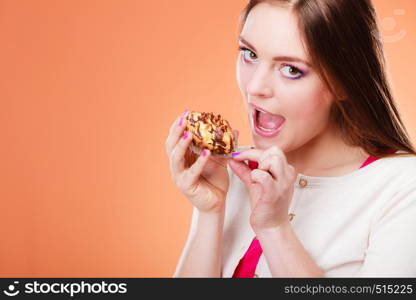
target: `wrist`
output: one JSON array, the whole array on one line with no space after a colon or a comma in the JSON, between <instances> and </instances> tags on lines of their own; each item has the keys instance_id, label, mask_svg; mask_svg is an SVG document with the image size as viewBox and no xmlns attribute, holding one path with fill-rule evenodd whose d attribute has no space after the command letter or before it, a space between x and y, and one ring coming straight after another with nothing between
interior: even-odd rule
<instances>
[{"instance_id":1,"label":"wrist","mask_svg":"<svg viewBox=\"0 0 416 300\"><path fill-rule=\"evenodd\" d=\"M225 206L221 206L223 207L217 207L213 209L209 210L201 210L197 208L199 216L201 217L208 218L213 218L224 217L225 213Z\"/></svg>"},{"instance_id":2,"label":"wrist","mask_svg":"<svg viewBox=\"0 0 416 300\"><path fill-rule=\"evenodd\" d=\"M201 200L209 204L205 205L195 206L200 214L215 216L220 216L224 214L225 212L225 197L220 197L222 198L215 199L214 201L208 200Z\"/></svg>"},{"instance_id":3,"label":"wrist","mask_svg":"<svg viewBox=\"0 0 416 300\"><path fill-rule=\"evenodd\" d=\"M290 219L289 215L284 215L279 217L272 221L256 223L254 222L250 222L253 230L256 234L257 235L259 235L271 233L271 234L281 232L282 230L286 230L291 227L290 226Z\"/></svg>"},{"instance_id":4,"label":"wrist","mask_svg":"<svg viewBox=\"0 0 416 300\"><path fill-rule=\"evenodd\" d=\"M289 222L284 222L280 224L275 226L269 227L264 228L254 229L254 231L256 235L259 240L263 239L267 239L274 238L284 239L288 232L292 230L291 226Z\"/></svg>"},{"instance_id":5,"label":"wrist","mask_svg":"<svg viewBox=\"0 0 416 300\"><path fill-rule=\"evenodd\" d=\"M201 233L205 236L211 234L209 233L221 232L223 229L225 213L225 210L221 211L212 211L208 212L204 211L198 211L197 228L197 232Z\"/></svg>"}]
</instances>

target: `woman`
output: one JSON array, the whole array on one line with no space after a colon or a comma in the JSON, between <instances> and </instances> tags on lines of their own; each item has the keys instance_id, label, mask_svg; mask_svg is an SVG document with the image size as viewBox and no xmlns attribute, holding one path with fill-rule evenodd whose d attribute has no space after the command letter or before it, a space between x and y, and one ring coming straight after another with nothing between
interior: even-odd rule
<instances>
[{"instance_id":1,"label":"woman","mask_svg":"<svg viewBox=\"0 0 416 300\"><path fill-rule=\"evenodd\" d=\"M386 76L382 47L377 28L375 12L370 0L282 0L256 1L250 1L242 14L242 27L239 39L240 52L237 63L237 79L247 110L252 130L253 149L234 154L232 159L215 158L206 150L196 159L187 149L191 139L185 129L183 114L173 124L166 142L172 177L181 191L194 206L190 233L175 273L175 277L410 277L416 277L416 156L393 100Z\"/></svg>"}]
</instances>

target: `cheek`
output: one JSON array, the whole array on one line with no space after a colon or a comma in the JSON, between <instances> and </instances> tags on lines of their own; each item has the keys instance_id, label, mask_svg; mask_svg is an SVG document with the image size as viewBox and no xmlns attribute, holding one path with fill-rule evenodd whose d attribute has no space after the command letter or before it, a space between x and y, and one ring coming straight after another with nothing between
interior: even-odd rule
<instances>
[{"instance_id":1,"label":"cheek","mask_svg":"<svg viewBox=\"0 0 416 300\"><path fill-rule=\"evenodd\" d=\"M328 91L319 84L311 84L298 89L292 93L291 97L293 105L288 105L287 117L290 118L291 126L294 126L293 130L298 132L298 136L312 136L322 131L327 127L329 120L330 110L332 102L332 96Z\"/></svg>"},{"instance_id":2,"label":"cheek","mask_svg":"<svg viewBox=\"0 0 416 300\"><path fill-rule=\"evenodd\" d=\"M292 99L292 104L288 106L287 114L292 120L296 127L301 127L307 131L325 127L329 119L329 115L332 102L332 96L322 84L318 81L313 81L311 82L306 82L303 87L298 87L295 89L289 89L287 93L291 92L291 96L286 95Z\"/></svg>"}]
</instances>

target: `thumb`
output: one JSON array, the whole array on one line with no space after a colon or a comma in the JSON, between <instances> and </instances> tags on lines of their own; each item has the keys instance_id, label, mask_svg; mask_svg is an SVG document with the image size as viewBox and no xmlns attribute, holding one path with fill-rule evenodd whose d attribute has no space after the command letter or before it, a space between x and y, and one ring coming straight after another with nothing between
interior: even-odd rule
<instances>
[{"instance_id":1,"label":"thumb","mask_svg":"<svg viewBox=\"0 0 416 300\"><path fill-rule=\"evenodd\" d=\"M231 169L240 179L246 186L250 194L250 199L251 207L254 208L258 200L261 196L262 192L262 187L260 183L253 182L251 178L251 169L243 162L245 161L240 161L230 160L229 165Z\"/></svg>"},{"instance_id":2,"label":"thumb","mask_svg":"<svg viewBox=\"0 0 416 300\"><path fill-rule=\"evenodd\" d=\"M234 144L236 148L238 144L239 132L239 131L235 129L233 129L232 132L234 139ZM233 149L234 152L238 150L234 149Z\"/></svg>"},{"instance_id":3,"label":"thumb","mask_svg":"<svg viewBox=\"0 0 416 300\"><path fill-rule=\"evenodd\" d=\"M230 160L229 161L229 165L232 171L239 177L242 182L248 186L252 183L251 176L251 170L246 164L244 161L237 161L232 159Z\"/></svg>"}]
</instances>

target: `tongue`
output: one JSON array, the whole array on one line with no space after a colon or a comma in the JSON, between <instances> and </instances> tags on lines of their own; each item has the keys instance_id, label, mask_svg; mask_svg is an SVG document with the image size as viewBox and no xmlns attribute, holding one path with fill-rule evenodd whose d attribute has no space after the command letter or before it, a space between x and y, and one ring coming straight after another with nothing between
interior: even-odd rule
<instances>
[{"instance_id":1,"label":"tongue","mask_svg":"<svg viewBox=\"0 0 416 300\"><path fill-rule=\"evenodd\" d=\"M266 129L275 129L281 125L284 120L284 118L280 116L276 115L268 114L270 113L259 112L258 115L258 125Z\"/></svg>"}]
</instances>

